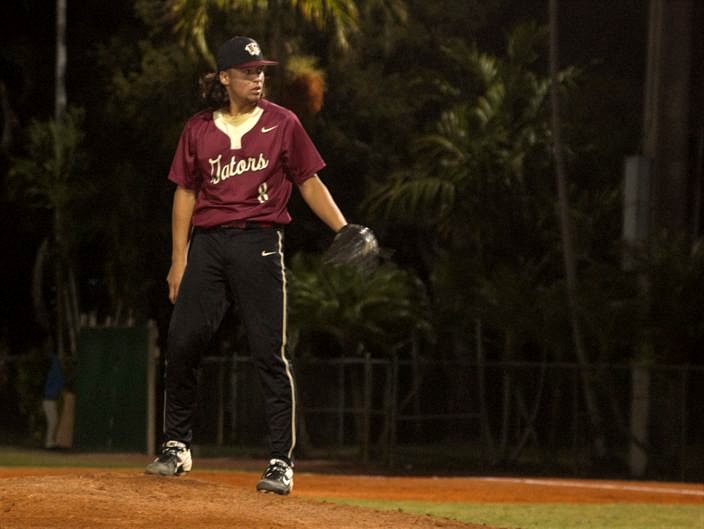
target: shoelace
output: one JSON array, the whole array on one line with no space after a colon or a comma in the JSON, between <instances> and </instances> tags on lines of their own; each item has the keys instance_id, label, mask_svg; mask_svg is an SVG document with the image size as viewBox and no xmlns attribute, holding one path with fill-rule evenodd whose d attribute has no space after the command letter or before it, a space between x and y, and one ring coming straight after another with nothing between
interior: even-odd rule
<instances>
[{"instance_id":1,"label":"shoelace","mask_svg":"<svg viewBox=\"0 0 704 529\"><path fill-rule=\"evenodd\" d=\"M265 473L265 478L269 479L270 478L275 477L277 478L285 474L286 468L280 464L276 464L268 467Z\"/></svg>"},{"instance_id":2,"label":"shoelace","mask_svg":"<svg viewBox=\"0 0 704 529\"><path fill-rule=\"evenodd\" d=\"M164 447L158 459L161 462L165 462L174 457L179 458L179 453L183 451L183 449L178 447Z\"/></svg>"}]
</instances>

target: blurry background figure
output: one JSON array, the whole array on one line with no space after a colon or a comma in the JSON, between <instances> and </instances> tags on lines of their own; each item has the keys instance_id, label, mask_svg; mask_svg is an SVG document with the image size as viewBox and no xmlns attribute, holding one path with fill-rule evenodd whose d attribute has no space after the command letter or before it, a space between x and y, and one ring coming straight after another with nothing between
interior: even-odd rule
<instances>
[{"instance_id":1,"label":"blurry background figure","mask_svg":"<svg viewBox=\"0 0 704 529\"><path fill-rule=\"evenodd\" d=\"M58 402L65 383L61 362L58 355L53 355L51 365L49 370L44 388L43 408L46 419L47 425L45 441L45 448L52 449L58 447L56 436L59 418L58 406Z\"/></svg>"}]
</instances>

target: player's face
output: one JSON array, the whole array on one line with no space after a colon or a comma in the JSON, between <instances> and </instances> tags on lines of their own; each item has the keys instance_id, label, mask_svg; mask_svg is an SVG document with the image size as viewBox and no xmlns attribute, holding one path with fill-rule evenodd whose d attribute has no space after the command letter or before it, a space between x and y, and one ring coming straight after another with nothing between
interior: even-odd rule
<instances>
[{"instance_id":1,"label":"player's face","mask_svg":"<svg viewBox=\"0 0 704 529\"><path fill-rule=\"evenodd\" d=\"M235 68L231 68L221 73L221 81L226 86L230 100L245 104L258 102L263 95L265 74L264 76L264 66L258 66L243 69Z\"/></svg>"}]
</instances>

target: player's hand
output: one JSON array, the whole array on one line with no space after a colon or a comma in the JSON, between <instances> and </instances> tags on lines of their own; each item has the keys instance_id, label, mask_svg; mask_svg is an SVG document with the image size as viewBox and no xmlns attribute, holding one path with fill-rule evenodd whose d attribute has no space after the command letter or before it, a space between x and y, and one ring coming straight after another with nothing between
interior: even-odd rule
<instances>
[{"instance_id":1,"label":"player's hand","mask_svg":"<svg viewBox=\"0 0 704 529\"><path fill-rule=\"evenodd\" d=\"M186 263L185 261L174 261L171 266L167 277L167 281L169 288L169 299L172 303L175 303L178 293L181 281L185 271Z\"/></svg>"}]
</instances>

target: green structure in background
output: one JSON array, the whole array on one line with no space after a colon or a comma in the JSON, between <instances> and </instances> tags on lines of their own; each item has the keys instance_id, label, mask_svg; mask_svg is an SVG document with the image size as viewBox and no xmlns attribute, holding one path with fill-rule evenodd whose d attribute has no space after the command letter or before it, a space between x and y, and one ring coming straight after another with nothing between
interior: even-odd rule
<instances>
[{"instance_id":1,"label":"green structure in background","mask_svg":"<svg viewBox=\"0 0 704 529\"><path fill-rule=\"evenodd\" d=\"M132 327L85 328L81 330L78 349L78 364L75 388L76 395L74 441L74 448L81 450L116 451L139 451L152 453L154 438L154 379L156 354L154 348L153 329L151 325Z\"/></svg>"}]
</instances>

